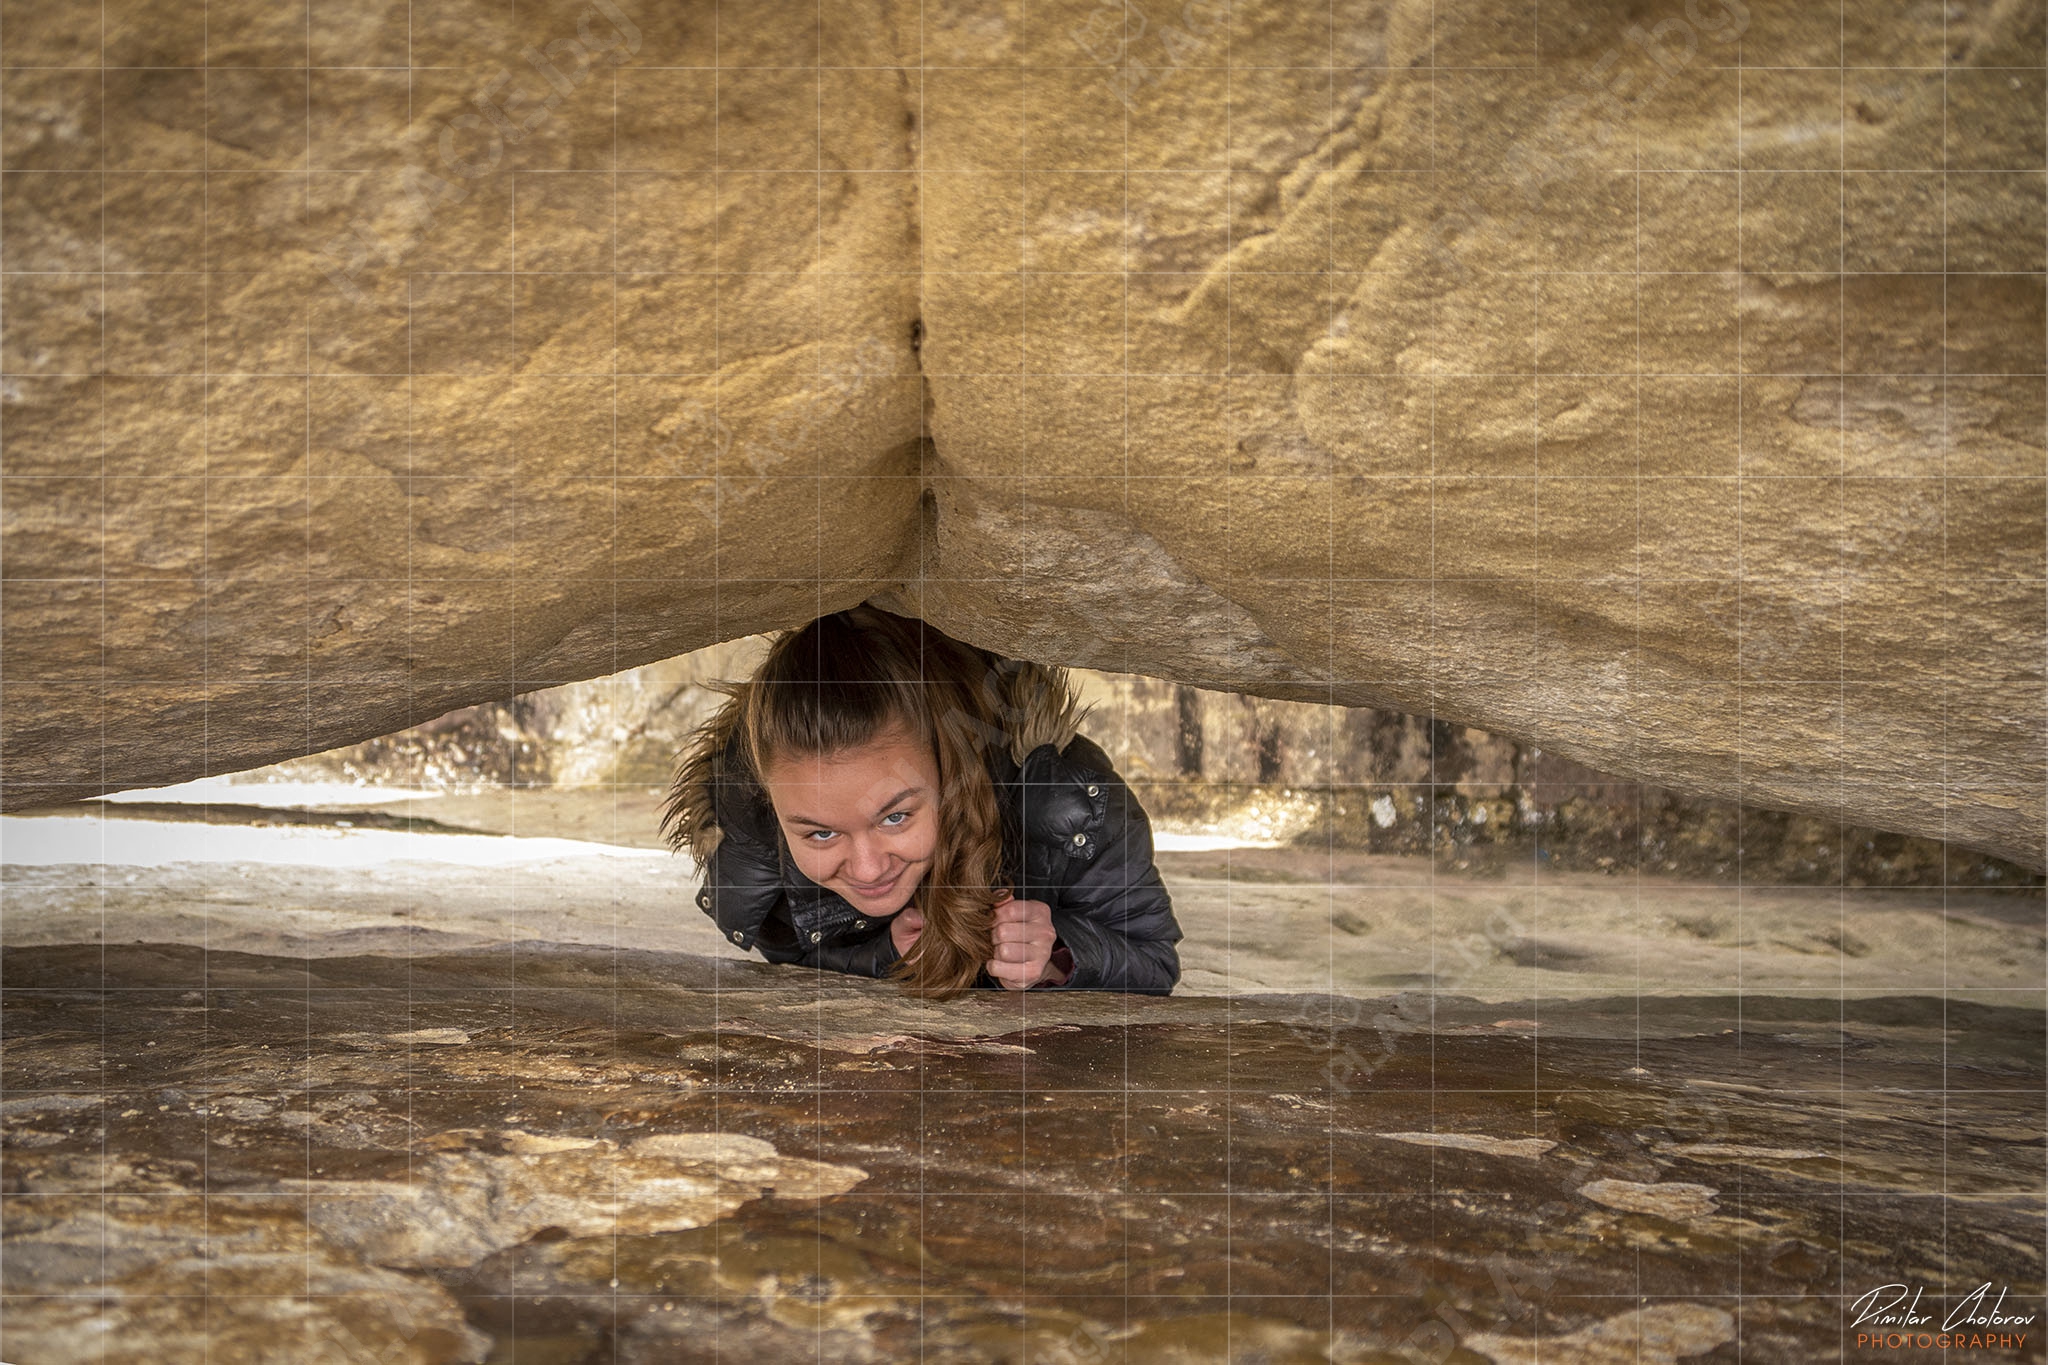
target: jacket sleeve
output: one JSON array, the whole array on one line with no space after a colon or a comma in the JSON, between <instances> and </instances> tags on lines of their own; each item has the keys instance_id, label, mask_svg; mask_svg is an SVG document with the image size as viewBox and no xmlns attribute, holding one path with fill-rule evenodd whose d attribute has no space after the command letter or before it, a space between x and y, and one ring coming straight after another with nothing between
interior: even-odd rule
<instances>
[{"instance_id":1,"label":"jacket sleeve","mask_svg":"<svg viewBox=\"0 0 2048 1365\"><path fill-rule=\"evenodd\" d=\"M1138 800L1121 780L1109 772L1100 849L1059 892L1052 902L1052 919L1057 936L1073 956L1074 969L1065 985L1040 989L1095 989L1169 995L1181 974L1175 944L1183 937L1155 864L1150 823Z\"/></svg>"},{"instance_id":2,"label":"jacket sleeve","mask_svg":"<svg viewBox=\"0 0 2048 1365\"><path fill-rule=\"evenodd\" d=\"M825 943L814 948L809 946L798 964L825 970L872 978L883 978L900 958L889 929L890 920L881 921L880 930L867 939L855 942Z\"/></svg>"},{"instance_id":3,"label":"jacket sleeve","mask_svg":"<svg viewBox=\"0 0 2048 1365\"><path fill-rule=\"evenodd\" d=\"M697 904L729 941L744 950L759 947L770 960L782 960L769 951L776 921L775 906L784 894L777 850L728 827L704 869L705 879L696 896ZM794 936L786 914L780 916L783 933L794 950Z\"/></svg>"}]
</instances>

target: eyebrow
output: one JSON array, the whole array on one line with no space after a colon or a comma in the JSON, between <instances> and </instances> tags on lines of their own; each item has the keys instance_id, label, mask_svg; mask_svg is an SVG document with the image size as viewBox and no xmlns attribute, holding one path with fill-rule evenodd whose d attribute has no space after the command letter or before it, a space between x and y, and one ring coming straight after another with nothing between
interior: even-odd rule
<instances>
[{"instance_id":1,"label":"eyebrow","mask_svg":"<svg viewBox=\"0 0 2048 1365\"><path fill-rule=\"evenodd\" d=\"M880 818L888 813L906 797L923 793L926 789L921 786L914 786L903 789L891 797L878 809L876 818ZM790 815L785 817L788 823L806 825L823 829L832 829L829 824L798 815Z\"/></svg>"}]
</instances>

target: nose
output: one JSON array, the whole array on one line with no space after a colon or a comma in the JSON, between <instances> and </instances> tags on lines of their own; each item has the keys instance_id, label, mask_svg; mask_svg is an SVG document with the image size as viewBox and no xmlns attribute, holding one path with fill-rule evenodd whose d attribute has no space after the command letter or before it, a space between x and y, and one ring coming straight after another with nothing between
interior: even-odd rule
<instances>
[{"instance_id":1,"label":"nose","mask_svg":"<svg viewBox=\"0 0 2048 1365\"><path fill-rule=\"evenodd\" d=\"M861 884L873 884L886 880L891 872L891 858L888 850L878 842L855 838L846 866L846 874L850 881Z\"/></svg>"}]
</instances>

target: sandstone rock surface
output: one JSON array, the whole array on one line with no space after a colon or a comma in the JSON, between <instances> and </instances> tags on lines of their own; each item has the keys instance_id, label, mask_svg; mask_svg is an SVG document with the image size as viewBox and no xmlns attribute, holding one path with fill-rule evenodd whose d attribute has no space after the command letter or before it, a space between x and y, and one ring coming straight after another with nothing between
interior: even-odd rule
<instances>
[{"instance_id":1,"label":"sandstone rock surface","mask_svg":"<svg viewBox=\"0 0 2048 1365\"><path fill-rule=\"evenodd\" d=\"M57 8L11 23L3 105L0 755L8 807L237 769L391 731L466 704L628 667L872 597L1005 652L1267 695L1430 712L1662 785L1962 841L2038 867L2044 862L2044 97L2040 8L1981 4L1886 15L1548 4L1526 25L1414 3L1187 5L1137 26L1090 0L996 7L872 0L721 24L712 6L437 7L360 4L128 20Z\"/></svg>"},{"instance_id":2,"label":"sandstone rock surface","mask_svg":"<svg viewBox=\"0 0 2048 1365\"><path fill-rule=\"evenodd\" d=\"M1884 1285L1901 1265L1951 1264L1941 1313L1976 1284L2011 1285L2005 1312L2039 1312L2041 1235L2039 1182L2043 1040L2038 1010L1937 999L1745 995L1741 1014L1706 996L1544 992L1510 1008L1542 1013L1542 1037L1495 1028L1503 1010L1448 990L1390 996L1271 993L1225 1000L983 992L943 1005L906 1000L886 984L840 976L793 988L785 969L678 954L536 945L514 964L496 952L313 957L110 942L8 949L0 958L8 1023L6 1315L0 1339L8 1360L91 1360L106 1340L148 1340L155 1361L587 1358L593 1338L630 1365L718 1353L753 1360L1059 1359L1061 1351L1133 1360L1341 1360L1464 1349L1499 1362L1692 1360L1733 1338L1731 1304L1711 1289L1741 1275L1743 1360L1827 1359L1842 1341L1840 1285ZM1694 1192L1724 1190L1720 1212L1666 1216L1597 1204L1584 1191ZM1797 1170L1755 1151L1784 1141L1827 1154ZM421 1048L391 1036L397 1023L469 1038ZM1374 1139L1387 1131L1466 1137L1455 1146Z\"/></svg>"}]
</instances>

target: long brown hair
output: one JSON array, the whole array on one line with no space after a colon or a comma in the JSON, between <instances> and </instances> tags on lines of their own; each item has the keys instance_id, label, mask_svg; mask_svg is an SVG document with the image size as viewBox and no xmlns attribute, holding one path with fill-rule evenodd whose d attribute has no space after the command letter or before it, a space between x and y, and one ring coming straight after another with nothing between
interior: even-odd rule
<instances>
[{"instance_id":1,"label":"long brown hair","mask_svg":"<svg viewBox=\"0 0 2048 1365\"><path fill-rule=\"evenodd\" d=\"M751 679L730 687L730 699L682 755L664 823L672 848L693 847L702 862L717 842L708 796L714 756L737 727L745 760L757 775L779 757L825 756L870 742L895 723L932 750L940 778L937 843L933 863L911 898L925 919L917 941L892 971L911 993L935 999L952 998L968 988L992 954L993 908L1002 873L1003 827L990 771L991 751L1007 748L1015 759L1048 737L1063 745L1083 717L1064 670L1005 658L954 639L924 622L864 605L828 615L777 637Z\"/></svg>"}]
</instances>

